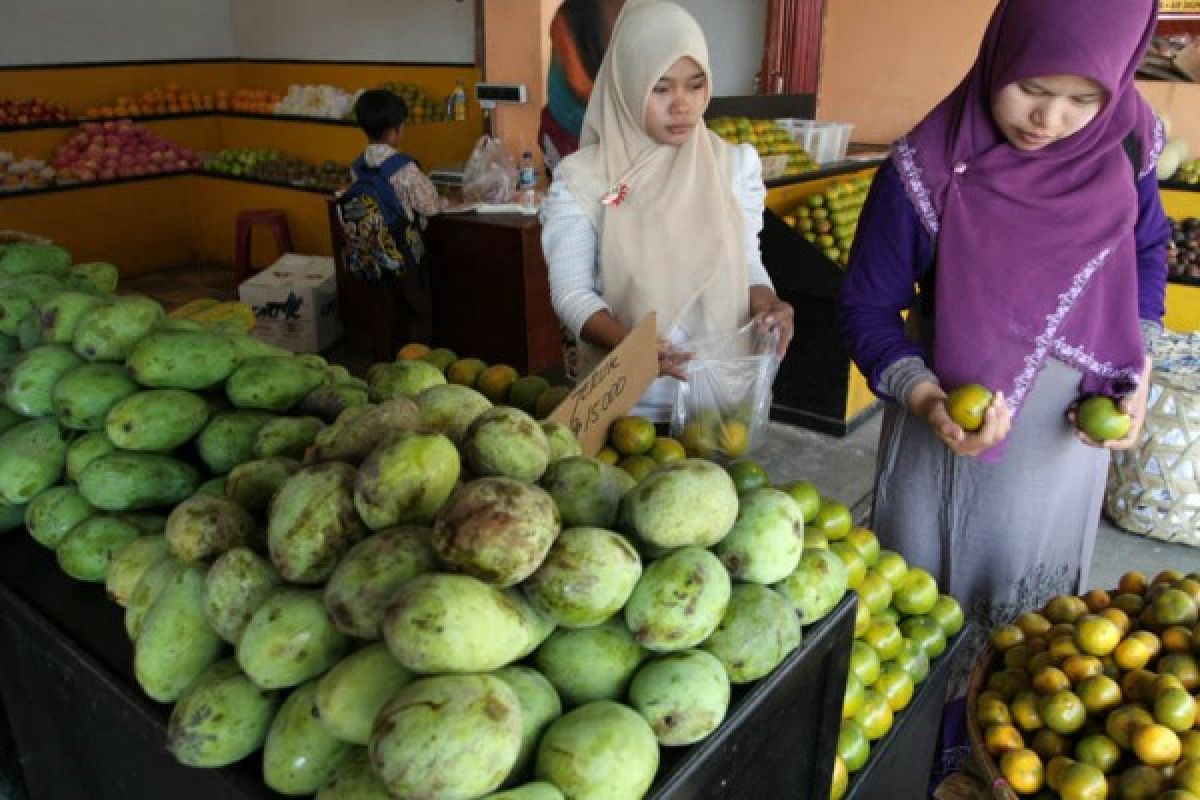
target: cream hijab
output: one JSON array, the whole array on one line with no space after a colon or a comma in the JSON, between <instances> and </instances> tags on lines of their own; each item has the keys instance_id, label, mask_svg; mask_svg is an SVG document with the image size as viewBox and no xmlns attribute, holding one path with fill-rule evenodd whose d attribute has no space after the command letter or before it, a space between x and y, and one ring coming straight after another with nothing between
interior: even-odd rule
<instances>
[{"instance_id":1,"label":"cream hijab","mask_svg":"<svg viewBox=\"0 0 1200 800\"><path fill-rule=\"evenodd\" d=\"M680 57L692 57L712 80L705 37L695 20L677 4L655 0L629 0L617 21L584 118L580 150L563 160L557 172L582 208L589 213L600 237L600 266L605 298L619 321L631 329L648 311L657 312L659 336L666 337L684 320L691 335L733 332L748 316L748 269L743 249L743 213L732 191L730 147L700 123L682 146L660 145L646 132L643 123L645 104L655 83Z\"/></svg>"}]
</instances>

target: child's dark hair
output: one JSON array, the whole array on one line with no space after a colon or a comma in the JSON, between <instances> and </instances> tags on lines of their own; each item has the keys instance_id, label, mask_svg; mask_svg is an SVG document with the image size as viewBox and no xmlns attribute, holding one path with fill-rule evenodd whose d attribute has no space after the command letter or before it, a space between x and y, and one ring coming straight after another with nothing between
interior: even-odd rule
<instances>
[{"instance_id":1,"label":"child's dark hair","mask_svg":"<svg viewBox=\"0 0 1200 800\"><path fill-rule=\"evenodd\" d=\"M354 110L356 121L370 140L379 140L385 132L404 123L408 116L408 109L404 100L393 92L383 89L371 89L361 93L355 103Z\"/></svg>"}]
</instances>

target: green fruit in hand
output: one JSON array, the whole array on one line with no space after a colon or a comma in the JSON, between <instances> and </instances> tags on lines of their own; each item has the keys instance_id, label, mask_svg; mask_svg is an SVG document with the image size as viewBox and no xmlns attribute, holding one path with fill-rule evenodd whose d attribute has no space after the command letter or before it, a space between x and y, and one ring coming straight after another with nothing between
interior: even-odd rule
<instances>
[{"instance_id":1,"label":"green fruit in hand","mask_svg":"<svg viewBox=\"0 0 1200 800\"><path fill-rule=\"evenodd\" d=\"M1080 405L1077 412L1077 423L1080 430L1095 441L1099 442L1120 439L1128 434L1131 424L1131 417L1119 409L1112 398L1100 394L1086 398Z\"/></svg>"},{"instance_id":2,"label":"green fruit in hand","mask_svg":"<svg viewBox=\"0 0 1200 800\"><path fill-rule=\"evenodd\" d=\"M978 384L967 384L951 391L947 396L945 402L947 410L952 420L960 426L964 431L971 432L977 431L983 426L985 413L992 399L992 391Z\"/></svg>"}]
</instances>

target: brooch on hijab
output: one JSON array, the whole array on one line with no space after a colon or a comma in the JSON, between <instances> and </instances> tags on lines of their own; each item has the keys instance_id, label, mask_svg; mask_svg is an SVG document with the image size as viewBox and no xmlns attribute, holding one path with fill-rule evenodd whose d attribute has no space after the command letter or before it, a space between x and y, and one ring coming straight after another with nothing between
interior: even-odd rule
<instances>
[{"instance_id":1,"label":"brooch on hijab","mask_svg":"<svg viewBox=\"0 0 1200 800\"><path fill-rule=\"evenodd\" d=\"M611 188L605 193L601 199L602 204L611 207L617 207L625 200L629 191L628 184L622 183Z\"/></svg>"}]
</instances>

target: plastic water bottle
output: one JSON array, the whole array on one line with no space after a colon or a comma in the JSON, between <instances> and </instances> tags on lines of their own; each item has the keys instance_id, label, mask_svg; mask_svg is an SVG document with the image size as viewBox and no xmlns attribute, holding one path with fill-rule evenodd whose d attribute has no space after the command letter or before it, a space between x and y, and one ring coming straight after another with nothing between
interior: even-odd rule
<instances>
[{"instance_id":1,"label":"plastic water bottle","mask_svg":"<svg viewBox=\"0 0 1200 800\"><path fill-rule=\"evenodd\" d=\"M466 118L466 106L467 100L465 87L461 81L457 81L455 88L452 94L452 118L456 121L464 121Z\"/></svg>"},{"instance_id":2,"label":"plastic water bottle","mask_svg":"<svg viewBox=\"0 0 1200 800\"><path fill-rule=\"evenodd\" d=\"M517 183L517 189L520 190L532 189L536 187L537 181L537 174L532 152L527 150L523 154L519 169Z\"/></svg>"}]
</instances>

